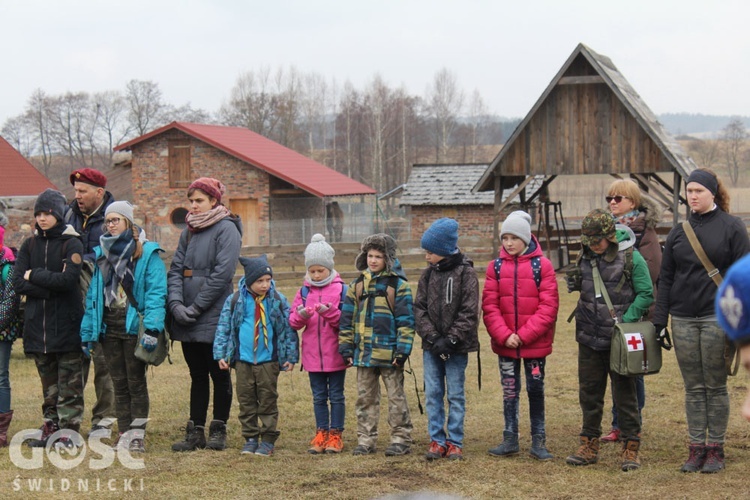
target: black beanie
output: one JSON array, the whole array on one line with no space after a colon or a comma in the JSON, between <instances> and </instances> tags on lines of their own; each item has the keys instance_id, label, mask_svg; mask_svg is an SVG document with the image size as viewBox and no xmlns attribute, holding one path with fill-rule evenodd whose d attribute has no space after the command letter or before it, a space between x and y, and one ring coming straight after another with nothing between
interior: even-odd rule
<instances>
[{"instance_id":1,"label":"black beanie","mask_svg":"<svg viewBox=\"0 0 750 500\"><path fill-rule=\"evenodd\" d=\"M39 212L46 212L51 214L61 223L64 219L64 215L66 204L65 196L59 191L48 188L37 197L34 207L34 213L35 217Z\"/></svg>"},{"instance_id":2,"label":"black beanie","mask_svg":"<svg viewBox=\"0 0 750 500\"><path fill-rule=\"evenodd\" d=\"M262 256L254 258L239 257L239 260L243 267L245 272L245 286L249 288L256 280L265 275L273 276L272 268L271 267L267 260L266 255L262 255Z\"/></svg>"}]
</instances>

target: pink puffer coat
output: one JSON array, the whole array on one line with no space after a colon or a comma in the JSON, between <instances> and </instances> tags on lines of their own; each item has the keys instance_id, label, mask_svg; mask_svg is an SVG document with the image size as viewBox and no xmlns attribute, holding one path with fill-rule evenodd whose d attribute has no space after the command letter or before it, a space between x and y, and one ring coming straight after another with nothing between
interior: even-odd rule
<instances>
[{"instance_id":1,"label":"pink puffer coat","mask_svg":"<svg viewBox=\"0 0 750 500\"><path fill-rule=\"evenodd\" d=\"M298 290L293 301L289 320L290 326L301 333L302 367L309 372L332 372L346 369L346 363L338 351L339 341L339 324L341 313L339 306L341 299L344 283L338 273L331 283L322 287L314 287L306 279L302 285L310 288L305 305L313 308L311 317L306 319L297 312L297 307L303 304L301 290ZM327 311L320 313L314 311L316 304L330 305Z\"/></svg>"},{"instance_id":2,"label":"pink puffer coat","mask_svg":"<svg viewBox=\"0 0 750 500\"><path fill-rule=\"evenodd\" d=\"M510 256L502 247L500 251L501 265L499 283L496 277L493 260L487 266L485 286L482 297L483 320L490 336L493 351L498 355L514 358L541 358L551 354L559 303L558 290L556 276L551 262L543 256L538 240L532 234L532 240L526 253L516 257ZM537 256L541 257L541 281L538 289L532 269L532 259ZM506 340L512 333L518 333L523 345L517 349L505 347Z\"/></svg>"}]
</instances>

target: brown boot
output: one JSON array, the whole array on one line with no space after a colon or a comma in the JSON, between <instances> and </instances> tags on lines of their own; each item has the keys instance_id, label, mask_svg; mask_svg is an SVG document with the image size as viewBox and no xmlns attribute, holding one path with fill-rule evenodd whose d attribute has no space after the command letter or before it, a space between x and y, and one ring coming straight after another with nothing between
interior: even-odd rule
<instances>
[{"instance_id":1,"label":"brown boot","mask_svg":"<svg viewBox=\"0 0 750 500\"><path fill-rule=\"evenodd\" d=\"M638 457L638 453L640 445L640 441L636 440L628 440L624 442L622 452L622 463L621 467L622 471L631 471L640 468L640 461Z\"/></svg>"},{"instance_id":2,"label":"brown boot","mask_svg":"<svg viewBox=\"0 0 750 500\"><path fill-rule=\"evenodd\" d=\"M13 410L4 413L0 413L0 447L4 447L8 446L7 434L12 418L13 414Z\"/></svg>"},{"instance_id":3,"label":"brown boot","mask_svg":"<svg viewBox=\"0 0 750 500\"><path fill-rule=\"evenodd\" d=\"M342 431L337 429L331 429L329 433L328 438L326 445L325 452L329 454L341 453L343 449Z\"/></svg>"},{"instance_id":4,"label":"brown boot","mask_svg":"<svg viewBox=\"0 0 750 500\"><path fill-rule=\"evenodd\" d=\"M580 436L580 446L576 453L566 458L566 462L571 465L582 466L594 464L598 462L598 454L600 445L599 438L596 438L584 436Z\"/></svg>"}]
</instances>

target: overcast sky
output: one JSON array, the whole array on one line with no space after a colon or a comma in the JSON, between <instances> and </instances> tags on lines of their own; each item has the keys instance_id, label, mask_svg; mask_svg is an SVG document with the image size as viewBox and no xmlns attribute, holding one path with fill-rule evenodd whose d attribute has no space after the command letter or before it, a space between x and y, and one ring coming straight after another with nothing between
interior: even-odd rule
<instances>
[{"instance_id":1,"label":"overcast sky","mask_svg":"<svg viewBox=\"0 0 750 500\"><path fill-rule=\"evenodd\" d=\"M467 94L478 88L492 114L511 117L524 117L579 42L610 58L655 113L680 112L728 115L750 115L750 37L747 26L750 3L746 0L576 0L513 1L497 0L293 0L0 0L0 126L10 117L21 113L33 89L40 88L49 94L79 91L123 90L129 79L151 80L159 84L166 102L178 106L187 103L214 113L228 97L232 86L243 71L290 66L363 89L377 72L394 88L403 84L411 94L422 95L441 67L454 72Z\"/></svg>"}]
</instances>

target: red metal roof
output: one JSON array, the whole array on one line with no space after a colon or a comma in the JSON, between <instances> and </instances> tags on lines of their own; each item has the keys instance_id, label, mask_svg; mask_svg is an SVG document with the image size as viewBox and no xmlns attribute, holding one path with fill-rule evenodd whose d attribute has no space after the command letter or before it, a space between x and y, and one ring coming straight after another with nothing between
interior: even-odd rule
<instances>
[{"instance_id":1,"label":"red metal roof","mask_svg":"<svg viewBox=\"0 0 750 500\"><path fill-rule=\"evenodd\" d=\"M116 147L116 151L130 149L135 145L172 129L177 129L269 173L319 197L365 194L376 194L375 190L305 156L245 128L180 122L173 122L165 126Z\"/></svg>"},{"instance_id":2,"label":"red metal roof","mask_svg":"<svg viewBox=\"0 0 750 500\"><path fill-rule=\"evenodd\" d=\"M0 197L29 196L36 196L48 188L59 189L42 174L0 135Z\"/></svg>"}]
</instances>

